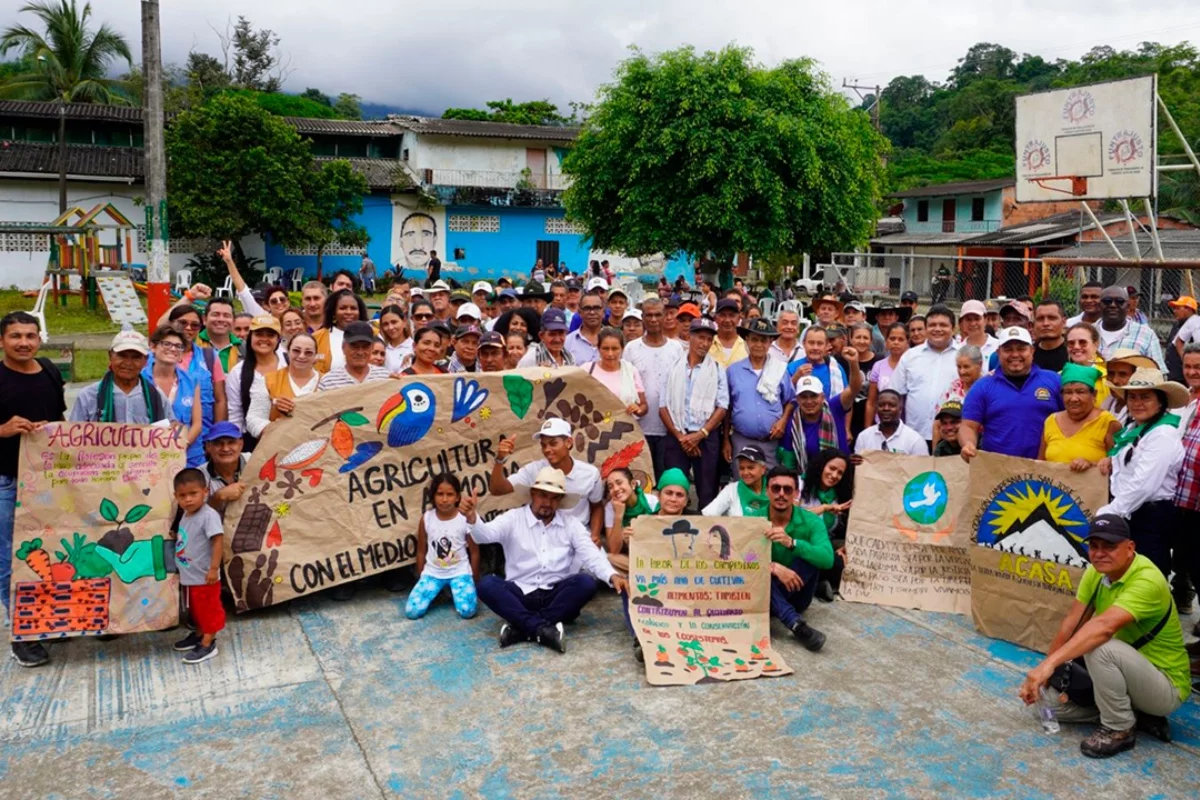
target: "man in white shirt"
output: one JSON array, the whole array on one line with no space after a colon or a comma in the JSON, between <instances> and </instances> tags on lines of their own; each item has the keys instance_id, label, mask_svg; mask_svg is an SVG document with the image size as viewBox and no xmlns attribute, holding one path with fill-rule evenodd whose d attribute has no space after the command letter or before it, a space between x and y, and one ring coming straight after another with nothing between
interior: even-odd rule
<instances>
[{"instance_id":1,"label":"man in white shirt","mask_svg":"<svg viewBox=\"0 0 1200 800\"><path fill-rule=\"evenodd\" d=\"M529 488L529 503L507 512L490 522L481 522L475 512L475 497L468 493L459 508L471 525L470 535L479 544L501 544L505 555L505 578L489 575L482 577L477 584L477 595L491 610L506 621L500 628L499 643L501 648L523 641L534 641L561 653L565 652L563 622L575 619L597 590L596 576L620 593L628 593L628 584L613 568L576 518L558 510L574 500L567 493L565 476L560 470L547 466L539 470ZM572 572L572 563L580 560L591 575Z\"/></svg>"},{"instance_id":2,"label":"man in white shirt","mask_svg":"<svg viewBox=\"0 0 1200 800\"><path fill-rule=\"evenodd\" d=\"M929 447L925 439L900 419L902 402L900 395L891 389L886 389L878 393L877 414L880 422L862 431L855 444L855 455L852 460L857 464L862 462L861 454L870 451L880 451L925 456L930 454Z\"/></svg>"},{"instance_id":3,"label":"man in white shirt","mask_svg":"<svg viewBox=\"0 0 1200 800\"><path fill-rule=\"evenodd\" d=\"M1129 299L1126 289L1118 286L1111 286L1103 290L1101 297L1101 322L1098 328L1101 340L1100 355L1109 360L1117 349L1127 348L1149 357L1156 363L1159 369L1165 371L1166 367L1158 336L1150 326L1138 322L1128 317L1127 311Z\"/></svg>"},{"instance_id":4,"label":"man in white shirt","mask_svg":"<svg viewBox=\"0 0 1200 800\"><path fill-rule=\"evenodd\" d=\"M496 496L508 494L518 490L529 491L543 468L552 467L561 471L565 477L567 492L574 497L575 502L564 504L563 513L577 520L590 532L592 539L598 546L603 528L603 506L604 484L596 466L572 458L573 437L570 423L560 418L548 418L533 438L540 443L543 458L525 465L512 476L506 476L504 466L515 449L515 441L511 438L502 438L497 447L497 455L490 478L489 492Z\"/></svg>"},{"instance_id":5,"label":"man in white shirt","mask_svg":"<svg viewBox=\"0 0 1200 800\"><path fill-rule=\"evenodd\" d=\"M318 390L322 391L365 383L372 381L388 380L390 376L386 368L373 365L369 361L372 345L378 340L370 324L366 322L357 321L347 324L344 330L342 348L345 359L343 366L333 368L320 379Z\"/></svg>"},{"instance_id":6,"label":"man in white shirt","mask_svg":"<svg viewBox=\"0 0 1200 800\"><path fill-rule=\"evenodd\" d=\"M805 352L799 340L799 334L801 325L799 313L794 311L783 310L778 313L776 324L779 336L770 346L767 357L780 361L786 366L799 359L805 357Z\"/></svg>"},{"instance_id":7,"label":"man in white shirt","mask_svg":"<svg viewBox=\"0 0 1200 800\"><path fill-rule=\"evenodd\" d=\"M660 417L659 410L665 402L667 378L673 366L686 357L686 352L680 340L666 338L663 329L665 314L662 300L654 295L643 299L642 306L643 337L627 343L622 358L635 367L642 378L648 410L639 422L650 449L655 475L661 475L665 468L663 461L663 447L667 429Z\"/></svg>"},{"instance_id":8,"label":"man in white shirt","mask_svg":"<svg viewBox=\"0 0 1200 800\"><path fill-rule=\"evenodd\" d=\"M905 398L904 417L906 424L928 441L932 441L933 423L939 400L957 376L957 348L953 342L954 314L945 305L934 305L926 315L926 342L905 352L894 371L889 387Z\"/></svg>"}]
</instances>

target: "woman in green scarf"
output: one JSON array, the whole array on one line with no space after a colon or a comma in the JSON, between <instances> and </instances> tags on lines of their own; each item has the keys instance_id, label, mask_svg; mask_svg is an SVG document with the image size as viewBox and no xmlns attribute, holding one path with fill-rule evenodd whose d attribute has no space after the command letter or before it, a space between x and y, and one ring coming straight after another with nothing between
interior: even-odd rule
<instances>
[{"instance_id":1,"label":"woman in green scarf","mask_svg":"<svg viewBox=\"0 0 1200 800\"><path fill-rule=\"evenodd\" d=\"M703 516L727 516L738 517L743 516L764 517L768 516L769 505L764 478L767 469L765 455L759 447L751 445L742 448L735 456L740 480L726 485L714 500L701 510Z\"/></svg>"},{"instance_id":2,"label":"woman in green scarf","mask_svg":"<svg viewBox=\"0 0 1200 800\"><path fill-rule=\"evenodd\" d=\"M658 508L657 498L646 494L630 470L626 468L616 468L611 471L605 481L610 501L605 511L606 540L610 565L624 576L628 576L629 568L628 544L629 538L628 527L634 518L655 513Z\"/></svg>"}]
</instances>

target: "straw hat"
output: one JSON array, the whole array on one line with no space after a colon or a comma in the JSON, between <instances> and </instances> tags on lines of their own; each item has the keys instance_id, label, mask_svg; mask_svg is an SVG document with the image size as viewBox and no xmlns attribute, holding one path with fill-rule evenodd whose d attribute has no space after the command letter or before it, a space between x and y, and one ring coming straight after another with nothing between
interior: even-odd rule
<instances>
[{"instance_id":1,"label":"straw hat","mask_svg":"<svg viewBox=\"0 0 1200 800\"><path fill-rule=\"evenodd\" d=\"M1118 348L1107 361L1108 365L1118 361L1132 366L1136 370L1146 369L1155 370L1159 369L1158 364L1151 358L1132 348Z\"/></svg>"},{"instance_id":2,"label":"straw hat","mask_svg":"<svg viewBox=\"0 0 1200 800\"><path fill-rule=\"evenodd\" d=\"M523 503L529 502L532 490L536 489L547 493L561 496L562 500L559 508L565 511L573 508L579 503L580 497L576 494L566 493L566 479L564 474L561 470L547 466L538 471L532 486L527 487L520 484L513 485L514 495Z\"/></svg>"},{"instance_id":3,"label":"straw hat","mask_svg":"<svg viewBox=\"0 0 1200 800\"><path fill-rule=\"evenodd\" d=\"M1109 383L1113 395L1124 402L1127 390L1153 390L1161 392L1166 396L1168 408L1178 408L1186 406L1190 401L1190 395L1188 389L1179 383L1165 380L1161 371L1157 369L1138 368L1124 387L1117 387Z\"/></svg>"}]
</instances>

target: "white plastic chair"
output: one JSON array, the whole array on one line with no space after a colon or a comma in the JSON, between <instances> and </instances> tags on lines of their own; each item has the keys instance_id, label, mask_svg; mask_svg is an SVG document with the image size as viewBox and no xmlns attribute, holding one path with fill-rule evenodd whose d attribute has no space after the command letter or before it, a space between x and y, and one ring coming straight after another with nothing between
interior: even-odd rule
<instances>
[{"instance_id":1,"label":"white plastic chair","mask_svg":"<svg viewBox=\"0 0 1200 800\"><path fill-rule=\"evenodd\" d=\"M775 299L770 297L760 299L758 304L763 317L772 321L773 323L775 321L776 303Z\"/></svg>"},{"instance_id":2,"label":"white plastic chair","mask_svg":"<svg viewBox=\"0 0 1200 800\"><path fill-rule=\"evenodd\" d=\"M797 314L803 316L801 312L801 303L796 300L786 300L779 304L777 314L785 311L789 311Z\"/></svg>"},{"instance_id":3,"label":"white plastic chair","mask_svg":"<svg viewBox=\"0 0 1200 800\"><path fill-rule=\"evenodd\" d=\"M303 268L297 267L291 271L290 283L291 291L298 292L302 290L305 276Z\"/></svg>"},{"instance_id":4,"label":"white plastic chair","mask_svg":"<svg viewBox=\"0 0 1200 800\"><path fill-rule=\"evenodd\" d=\"M217 288L215 294L216 297L227 297L232 299L233 295L233 284L231 276L226 276L225 280L222 286Z\"/></svg>"},{"instance_id":5,"label":"white plastic chair","mask_svg":"<svg viewBox=\"0 0 1200 800\"><path fill-rule=\"evenodd\" d=\"M192 281L192 271L189 269L181 269L176 273L175 286L175 291L182 295L185 292L191 287Z\"/></svg>"},{"instance_id":6,"label":"white plastic chair","mask_svg":"<svg viewBox=\"0 0 1200 800\"><path fill-rule=\"evenodd\" d=\"M39 324L41 341L44 343L48 342L49 337L44 309L48 293L52 287L52 282L48 280L41 285L33 310L30 313L38 320Z\"/></svg>"},{"instance_id":7,"label":"white plastic chair","mask_svg":"<svg viewBox=\"0 0 1200 800\"><path fill-rule=\"evenodd\" d=\"M267 283L274 285L281 285L283 280L283 269L277 265L268 269L265 274Z\"/></svg>"}]
</instances>

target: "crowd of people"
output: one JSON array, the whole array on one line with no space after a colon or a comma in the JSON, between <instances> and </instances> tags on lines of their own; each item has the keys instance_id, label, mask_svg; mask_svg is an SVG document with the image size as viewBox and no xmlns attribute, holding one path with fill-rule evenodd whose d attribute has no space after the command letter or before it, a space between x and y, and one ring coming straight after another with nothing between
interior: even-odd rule
<instances>
[{"instance_id":1,"label":"crowd of people","mask_svg":"<svg viewBox=\"0 0 1200 800\"><path fill-rule=\"evenodd\" d=\"M221 249L240 309L202 284L191 287L146 336L130 329L114 336L104 379L82 390L69 410L53 365L37 357L38 321L20 311L4 317L0 398L0 553L11 550L19 435L56 420L180 425L189 444L186 470L174 481L185 527L195 527L187 585L214 585L221 533L192 497L201 481L216 515L242 494L238 473L265 430L314 392L413 375L494 372L523 367L581 367L609 390L641 427L655 472L649 486L622 468L606 476L574 454L570 423L549 418L536 436L543 457L508 475L514 441L500 441L487 488L491 495L517 494L526 504L487 523L475 517L475 499L452 473L432 477L419 530L418 580L405 607L409 618L421 617L444 587L462 617L475 615L478 598L502 618L501 647L528 640L564 651L564 627L604 583L625 594L630 525L640 515L762 516L772 545L771 611L806 649L819 652L827 638L806 620L812 601L834 601L845 562L844 543L856 468L868 451L974 458L982 451L1064 463L1077 473L1095 469L1109 480L1111 497L1089 539L1093 564L1048 659L1052 671L1083 657L1092 676L1100 726L1083 748L1090 755L1109 755L1132 746L1135 726L1162 733L1170 704L1158 685L1152 703L1136 687L1152 673L1167 676L1186 698L1200 645L1185 645L1177 612L1189 610L1200 575L1200 414L1200 320L1193 297L1172 300L1176 321L1163 346L1127 287L1083 285L1075 318L1056 299L967 300L957 310L938 302L923 310L915 293L869 305L847 292L824 292L803 305L788 287L754 293L739 280L723 292L709 281L665 280L634 304L606 263L593 263L581 276L539 260L522 286L506 278L459 287L432 274L422 285L397 276L374 315L361 296L377 282L374 264L303 285L298 308L279 285L253 291L241 277L228 243ZM196 633L178 644L189 664L212 658L223 617L200 589ZM11 647L21 665L44 664L49 656L38 643L20 642ZM481 549L502 547L504 575L481 575ZM1032 703L1051 675L1039 666L1021 692ZM1098 663L1114 640L1133 650ZM8 587L10 559L0 556L0 588ZM1154 626L1154 647L1136 646ZM353 585L333 589L339 600L349 596Z\"/></svg>"}]
</instances>

